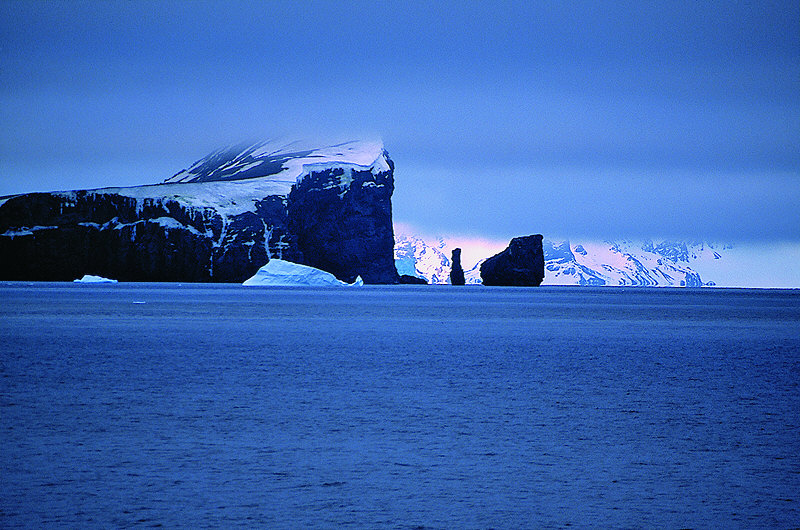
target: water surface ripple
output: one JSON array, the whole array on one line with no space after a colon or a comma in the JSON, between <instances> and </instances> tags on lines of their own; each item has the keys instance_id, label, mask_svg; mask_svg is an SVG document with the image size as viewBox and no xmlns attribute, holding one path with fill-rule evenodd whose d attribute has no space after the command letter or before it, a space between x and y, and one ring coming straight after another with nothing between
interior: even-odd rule
<instances>
[{"instance_id":1,"label":"water surface ripple","mask_svg":"<svg viewBox=\"0 0 800 530\"><path fill-rule=\"evenodd\" d=\"M128 284L104 285L4 283L0 287L0 525L5 528L60 527L296 527L497 528L586 526L613 527L791 527L800 526L800 295L797 291L579 288L367 287L359 289L245 288L229 285Z\"/></svg>"}]
</instances>

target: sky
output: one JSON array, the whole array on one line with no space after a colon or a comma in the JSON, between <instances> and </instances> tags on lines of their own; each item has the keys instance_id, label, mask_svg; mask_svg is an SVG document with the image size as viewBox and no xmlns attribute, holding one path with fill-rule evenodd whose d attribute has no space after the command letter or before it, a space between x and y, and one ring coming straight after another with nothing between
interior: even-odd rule
<instances>
[{"instance_id":1,"label":"sky","mask_svg":"<svg viewBox=\"0 0 800 530\"><path fill-rule=\"evenodd\" d=\"M676 238L769 244L773 242L800 244L800 2L781 2L563 2L374 2L164 2L50 2L0 1L0 194L157 183L221 146L254 138L381 138L395 163L394 220L422 231L499 239L539 232L553 238Z\"/></svg>"}]
</instances>

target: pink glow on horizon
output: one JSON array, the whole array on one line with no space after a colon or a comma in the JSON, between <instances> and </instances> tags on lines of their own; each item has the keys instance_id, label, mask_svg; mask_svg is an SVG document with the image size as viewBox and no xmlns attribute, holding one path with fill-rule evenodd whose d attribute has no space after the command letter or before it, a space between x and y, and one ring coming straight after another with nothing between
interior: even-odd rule
<instances>
[{"instance_id":1,"label":"pink glow on horizon","mask_svg":"<svg viewBox=\"0 0 800 530\"><path fill-rule=\"evenodd\" d=\"M510 240L494 239L481 236L475 236L456 234L434 234L420 230L408 223L394 222L395 236L404 236L417 237L429 242L440 240L444 241L444 250L448 258L454 248L462 248L462 267L467 270L475 266L478 261L492 256L504 250L508 245Z\"/></svg>"}]
</instances>

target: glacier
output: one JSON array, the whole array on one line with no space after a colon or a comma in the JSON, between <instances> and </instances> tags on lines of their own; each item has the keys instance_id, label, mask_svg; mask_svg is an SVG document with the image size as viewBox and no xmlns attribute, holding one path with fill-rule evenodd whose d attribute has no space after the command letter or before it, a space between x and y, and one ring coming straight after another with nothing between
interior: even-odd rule
<instances>
[{"instance_id":1,"label":"glacier","mask_svg":"<svg viewBox=\"0 0 800 530\"><path fill-rule=\"evenodd\" d=\"M332 274L309 266L294 263L276 258L271 260L257 271L255 275L243 282L244 286L363 286L363 281L359 275L351 285L338 279Z\"/></svg>"},{"instance_id":2,"label":"glacier","mask_svg":"<svg viewBox=\"0 0 800 530\"><path fill-rule=\"evenodd\" d=\"M573 285L596 286L608 285L621 286L683 287L700 287L713 284L704 282L698 273L691 268L687 260L682 257L687 252L687 244L682 242L664 242L654 245L651 241L637 242L625 240L621 241L591 242L572 244L568 241L556 243L549 240L545 246L546 268L546 285Z\"/></svg>"}]
</instances>

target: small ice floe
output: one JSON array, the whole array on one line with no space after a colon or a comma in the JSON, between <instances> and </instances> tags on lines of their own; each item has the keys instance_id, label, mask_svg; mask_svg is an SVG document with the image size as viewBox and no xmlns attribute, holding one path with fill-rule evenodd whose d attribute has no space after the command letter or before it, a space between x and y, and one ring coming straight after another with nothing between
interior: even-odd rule
<instances>
[{"instance_id":1,"label":"small ice floe","mask_svg":"<svg viewBox=\"0 0 800 530\"><path fill-rule=\"evenodd\" d=\"M363 286L363 281L359 275L351 285L337 279L333 274L319 269L278 259L271 259L268 263L259 269L254 276L242 283L246 286Z\"/></svg>"},{"instance_id":2,"label":"small ice floe","mask_svg":"<svg viewBox=\"0 0 800 530\"><path fill-rule=\"evenodd\" d=\"M82 278L73 280L74 282L81 283L117 283L117 280L103 277L99 276L85 274Z\"/></svg>"}]
</instances>

